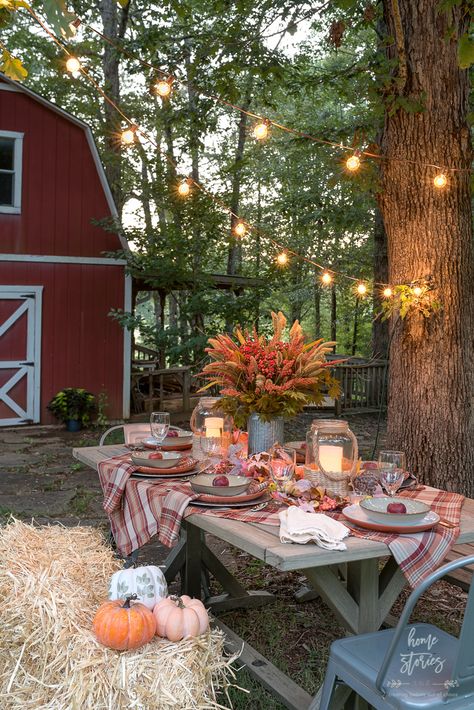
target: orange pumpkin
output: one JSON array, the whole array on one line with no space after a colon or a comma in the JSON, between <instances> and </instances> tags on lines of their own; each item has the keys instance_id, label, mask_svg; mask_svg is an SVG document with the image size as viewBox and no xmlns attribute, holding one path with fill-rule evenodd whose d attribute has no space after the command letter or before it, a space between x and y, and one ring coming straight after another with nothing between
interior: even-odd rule
<instances>
[{"instance_id":1,"label":"orange pumpkin","mask_svg":"<svg viewBox=\"0 0 474 710\"><path fill-rule=\"evenodd\" d=\"M171 641L179 641L184 638L195 637L205 632L209 627L209 619L207 611L201 601L190 597L186 595L182 595L181 597L171 596L159 601L154 607L153 612L156 622L156 633L160 636L166 638Z\"/></svg>"},{"instance_id":2,"label":"orange pumpkin","mask_svg":"<svg viewBox=\"0 0 474 710\"><path fill-rule=\"evenodd\" d=\"M107 601L100 606L93 620L93 629L97 639L103 645L116 650L136 649L146 644L154 637L156 629L155 619L151 611L141 603L129 604L132 600L137 599L137 594L127 596L125 602L121 600Z\"/></svg>"}]
</instances>

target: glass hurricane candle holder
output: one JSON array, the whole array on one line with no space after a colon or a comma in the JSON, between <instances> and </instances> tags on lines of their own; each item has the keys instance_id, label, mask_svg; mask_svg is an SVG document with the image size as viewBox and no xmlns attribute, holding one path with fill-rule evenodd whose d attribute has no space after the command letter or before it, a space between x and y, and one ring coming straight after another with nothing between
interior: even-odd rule
<instances>
[{"instance_id":1,"label":"glass hurricane candle holder","mask_svg":"<svg viewBox=\"0 0 474 710\"><path fill-rule=\"evenodd\" d=\"M205 438L220 439L222 443L222 453L225 454L232 441L233 423L233 418L218 408L220 397L202 397L193 411L190 422L190 427L194 434L200 438L202 451L205 451L205 442L201 441Z\"/></svg>"}]
</instances>

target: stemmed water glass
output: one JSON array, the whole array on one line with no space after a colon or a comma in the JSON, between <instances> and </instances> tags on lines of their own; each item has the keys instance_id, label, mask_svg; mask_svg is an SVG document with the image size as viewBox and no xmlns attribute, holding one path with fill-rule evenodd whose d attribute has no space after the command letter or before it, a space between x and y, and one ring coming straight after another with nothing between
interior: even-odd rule
<instances>
[{"instance_id":1,"label":"stemmed water glass","mask_svg":"<svg viewBox=\"0 0 474 710\"><path fill-rule=\"evenodd\" d=\"M378 463L380 474L380 482L390 497L393 497L404 481L406 468L406 460L405 453L400 451L380 451Z\"/></svg>"},{"instance_id":2,"label":"stemmed water glass","mask_svg":"<svg viewBox=\"0 0 474 710\"><path fill-rule=\"evenodd\" d=\"M150 413L150 425L151 433L154 439L160 444L166 437L168 433L170 425L170 416L169 412L157 412L159 411Z\"/></svg>"},{"instance_id":3,"label":"stemmed water glass","mask_svg":"<svg viewBox=\"0 0 474 710\"><path fill-rule=\"evenodd\" d=\"M283 484L291 480L294 476L296 464L296 450L276 445L270 450L270 461L271 477L279 490Z\"/></svg>"}]
</instances>

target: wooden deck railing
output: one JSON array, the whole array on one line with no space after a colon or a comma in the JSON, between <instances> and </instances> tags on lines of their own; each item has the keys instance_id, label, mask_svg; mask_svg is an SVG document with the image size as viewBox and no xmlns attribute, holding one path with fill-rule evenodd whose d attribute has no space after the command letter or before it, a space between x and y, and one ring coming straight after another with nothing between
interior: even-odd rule
<instances>
[{"instance_id":1,"label":"wooden deck railing","mask_svg":"<svg viewBox=\"0 0 474 710\"><path fill-rule=\"evenodd\" d=\"M336 402L336 413L346 410L376 410L387 404L387 395L385 382L387 365L385 361L374 361L362 364L352 364L345 362L333 368L333 374L339 381L341 385L341 396Z\"/></svg>"}]
</instances>

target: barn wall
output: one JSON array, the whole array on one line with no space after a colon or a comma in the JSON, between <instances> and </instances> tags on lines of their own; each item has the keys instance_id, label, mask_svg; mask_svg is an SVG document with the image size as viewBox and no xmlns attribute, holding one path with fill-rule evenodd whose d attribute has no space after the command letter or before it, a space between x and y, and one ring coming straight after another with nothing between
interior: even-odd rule
<instances>
[{"instance_id":1,"label":"barn wall","mask_svg":"<svg viewBox=\"0 0 474 710\"><path fill-rule=\"evenodd\" d=\"M122 328L107 315L111 308L124 308L124 280L123 267L119 266L71 264L40 264L32 262L0 262L0 285L43 285L41 380L41 423L51 423L55 421L46 409L47 404L57 391L65 387L83 387L97 395L102 391L107 392L108 402L107 417L112 418L122 418L124 332Z\"/></svg>"},{"instance_id":2,"label":"barn wall","mask_svg":"<svg viewBox=\"0 0 474 710\"><path fill-rule=\"evenodd\" d=\"M0 129L24 133L23 146L22 215L0 214L1 253L83 256L102 256L104 251L115 251L121 247L119 237L91 224L92 219L99 220L110 216L110 209L83 129L25 94L11 91L0 91Z\"/></svg>"}]
</instances>

